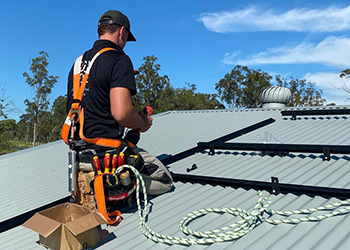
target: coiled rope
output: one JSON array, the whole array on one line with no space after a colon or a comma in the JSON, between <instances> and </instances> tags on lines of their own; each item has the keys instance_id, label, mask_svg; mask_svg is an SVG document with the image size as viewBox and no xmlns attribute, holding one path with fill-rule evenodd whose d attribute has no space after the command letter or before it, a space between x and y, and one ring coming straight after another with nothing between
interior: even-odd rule
<instances>
[{"instance_id":1,"label":"coiled rope","mask_svg":"<svg viewBox=\"0 0 350 250\"><path fill-rule=\"evenodd\" d=\"M350 199L331 204L308 209L303 209L291 211L281 211L273 210L268 208L271 202L271 197L263 197L262 191L257 192L258 199L256 204L250 213L243 209L237 208L207 208L191 212L182 219L179 225L180 230L185 234L195 236L195 239L171 236L157 233L152 230L147 224L145 220L148 213L148 200L144 181L142 175L133 167L128 165L124 165L118 168L117 172L121 172L124 169L129 169L135 174L137 183L136 196L139 220L139 229L146 237L154 241L169 244L179 244L183 245L200 244L210 244L220 242L233 241L247 234L258 225L264 222L272 224L280 224L284 223L293 224L310 221L320 221L338 215L346 214L350 212ZM191 221L210 213L216 213L220 214L227 213L236 216L240 216L242 220L227 226L213 230L200 232L191 230L187 226ZM269 216L276 215L288 216L300 214L311 214L325 210L333 210L326 214L315 216L310 216L297 218L275 219L270 219L263 216L265 213ZM144 196L144 205L142 209L139 193L141 185ZM336 210L339 206L346 206Z\"/></svg>"}]
</instances>

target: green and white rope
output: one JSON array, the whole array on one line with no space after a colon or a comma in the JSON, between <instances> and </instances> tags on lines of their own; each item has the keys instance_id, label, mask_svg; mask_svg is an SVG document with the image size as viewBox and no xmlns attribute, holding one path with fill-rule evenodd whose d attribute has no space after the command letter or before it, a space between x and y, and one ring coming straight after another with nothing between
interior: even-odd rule
<instances>
[{"instance_id":1,"label":"green and white rope","mask_svg":"<svg viewBox=\"0 0 350 250\"><path fill-rule=\"evenodd\" d=\"M271 203L271 197L263 197L262 191L257 192L258 199L256 204L250 213L243 209L237 208L212 208L200 209L187 214L181 221L179 225L180 230L185 234L194 236L196 238L186 238L160 234L153 231L147 224L145 219L148 213L148 202L145 184L142 176L134 167L127 165L123 165L116 170L120 172L125 169L129 169L135 174L137 187L136 192L136 197L139 219L139 229L146 237L154 241L169 244L179 244L183 245L200 244L210 244L220 242L233 241L247 234L257 226L263 222L274 224L283 224L281 223L297 224L302 222L319 221L335 216L350 213L350 199L331 204L308 209L303 209L291 211L283 211L273 210L268 208ZM218 229L207 231L194 231L187 227L192 221L210 213L215 213L220 214L227 213L232 215L241 217L241 220L232 224ZM275 219L265 218L264 214L270 216L275 215L288 216L302 214L310 214L325 210L333 210L326 214L315 216L310 216L297 218ZM144 196L144 204L143 208L141 207L140 196L140 185ZM335 209L342 206L346 206L336 210Z\"/></svg>"}]
</instances>

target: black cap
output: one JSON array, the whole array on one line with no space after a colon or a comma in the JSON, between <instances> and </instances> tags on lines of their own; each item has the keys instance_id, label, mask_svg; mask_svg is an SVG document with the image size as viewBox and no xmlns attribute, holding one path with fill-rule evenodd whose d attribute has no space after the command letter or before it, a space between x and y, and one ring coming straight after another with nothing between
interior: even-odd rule
<instances>
[{"instance_id":1,"label":"black cap","mask_svg":"<svg viewBox=\"0 0 350 250\"><path fill-rule=\"evenodd\" d=\"M115 24L119 25L124 26L128 29L129 33L127 40L128 41L137 41L131 32L129 19L124 14L119 11L113 10L109 10L102 15L98 23L98 26L106 24ZM100 20L105 17L109 17L112 19L102 21Z\"/></svg>"}]
</instances>

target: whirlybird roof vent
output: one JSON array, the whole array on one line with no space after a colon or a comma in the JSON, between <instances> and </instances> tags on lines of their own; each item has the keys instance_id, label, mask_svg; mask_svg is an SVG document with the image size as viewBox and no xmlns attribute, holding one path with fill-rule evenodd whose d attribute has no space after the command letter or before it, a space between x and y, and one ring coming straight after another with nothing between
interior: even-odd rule
<instances>
[{"instance_id":1,"label":"whirlybird roof vent","mask_svg":"<svg viewBox=\"0 0 350 250\"><path fill-rule=\"evenodd\" d=\"M272 86L261 89L258 96L259 101L263 104L263 108L282 108L286 107L286 106L291 99L291 92L288 88L280 86Z\"/></svg>"}]
</instances>

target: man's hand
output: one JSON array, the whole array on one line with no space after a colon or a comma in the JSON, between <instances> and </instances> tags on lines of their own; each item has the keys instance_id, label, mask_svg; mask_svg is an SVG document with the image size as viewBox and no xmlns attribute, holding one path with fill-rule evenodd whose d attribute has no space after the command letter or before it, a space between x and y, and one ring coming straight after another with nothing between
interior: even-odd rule
<instances>
[{"instance_id":1,"label":"man's hand","mask_svg":"<svg viewBox=\"0 0 350 250\"><path fill-rule=\"evenodd\" d=\"M142 110L138 112L144 122L145 127L138 130L141 132L145 132L151 127L153 123L153 119L152 117L147 115L148 114L145 114L144 110Z\"/></svg>"}]
</instances>

